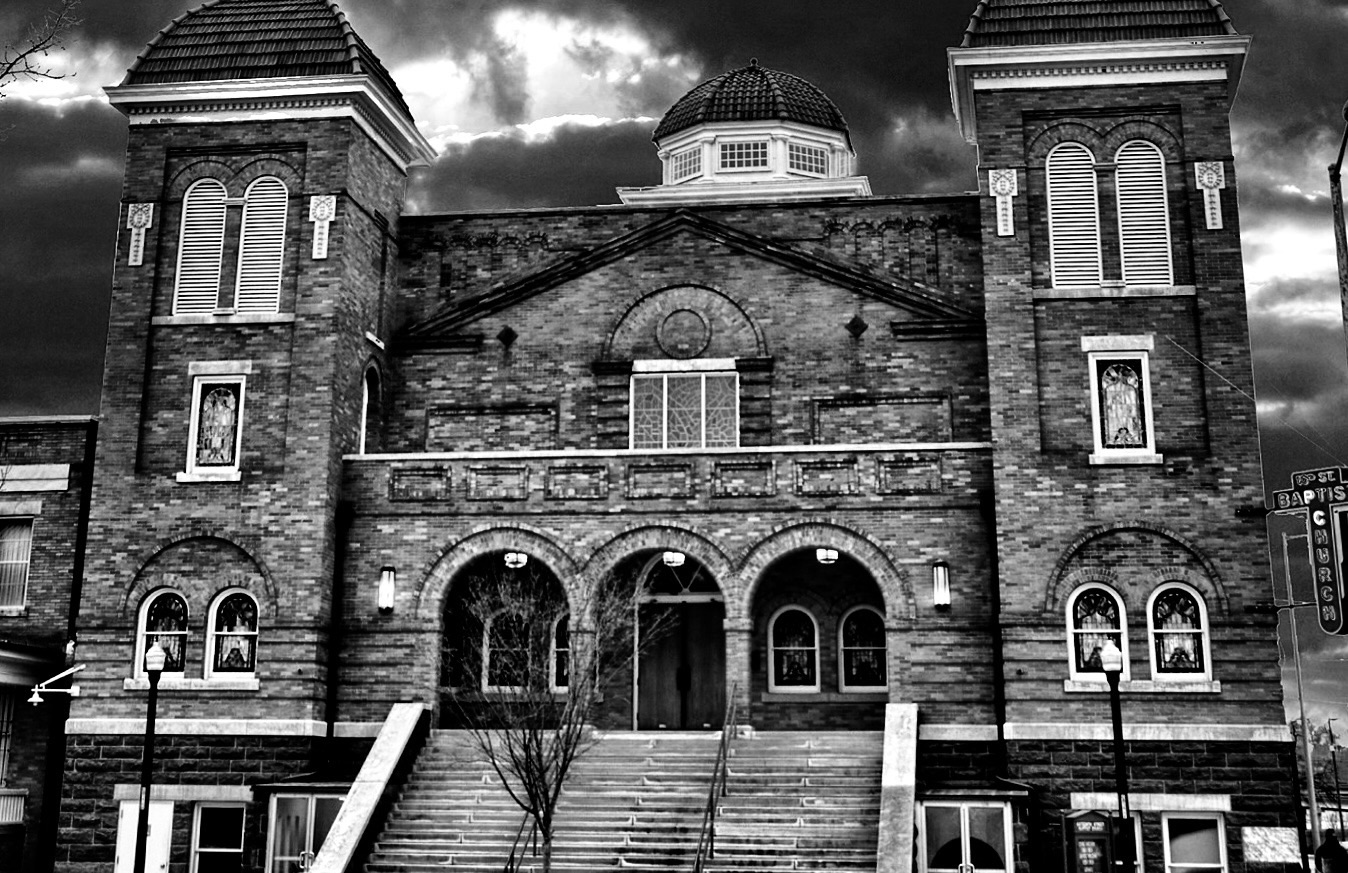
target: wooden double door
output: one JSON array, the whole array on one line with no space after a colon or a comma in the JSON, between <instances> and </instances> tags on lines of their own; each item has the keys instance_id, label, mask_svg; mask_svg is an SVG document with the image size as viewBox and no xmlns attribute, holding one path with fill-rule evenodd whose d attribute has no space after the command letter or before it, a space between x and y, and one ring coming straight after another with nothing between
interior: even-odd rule
<instances>
[{"instance_id":1,"label":"wooden double door","mask_svg":"<svg viewBox=\"0 0 1348 873\"><path fill-rule=\"evenodd\" d=\"M724 602L718 601L659 601L644 603L639 607L638 631L639 648L635 723L638 730L690 730L717 729L722 726L725 703L725 665Z\"/></svg>"}]
</instances>

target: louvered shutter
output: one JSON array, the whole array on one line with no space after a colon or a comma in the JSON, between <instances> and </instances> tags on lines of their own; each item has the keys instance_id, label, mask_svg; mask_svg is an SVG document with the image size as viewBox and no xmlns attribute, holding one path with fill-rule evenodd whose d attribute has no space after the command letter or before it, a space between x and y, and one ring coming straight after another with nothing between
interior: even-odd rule
<instances>
[{"instance_id":1,"label":"louvered shutter","mask_svg":"<svg viewBox=\"0 0 1348 873\"><path fill-rule=\"evenodd\" d=\"M1116 179L1123 278L1126 285L1172 285L1173 281L1164 158L1155 144L1143 141L1132 141L1121 147L1116 159Z\"/></svg>"},{"instance_id":2,"label":"louvered shutter","mask_svg":"<svg viewBox=\"0 0 1348 873\"><path fill-rule=\"evenodd\" d=\"M262 177L251 184L246 192L241 235L235 302L236 312L274 312L278 311L285 235L286 214L288 199L284 183L273 177Z\"/></svg>"},{"instance_id":3,"label":"louvered shutter","mask_svg":"<svg viewBox=\"0 0 1348 873\"><path fill-rule=\"evenodd\" d=\"M203 179L192 185L184 195L174 303L174 314L211 313L216 309L218 301L225 223L225 190L222 184L212 179Z\"/></svg>"},{"instance_id":4,"label":"louvered shutter","mask_svg":"<svg viewBox=\"0 0 1348 873\"><path fill-rule=\"evenodd\" d=\"M1077 143L1065 143L1053 149L1047 160L1049 218L1052 282L1055 287L1098 286L1101 282L1101 257L1095 168L1093 154L1084 146Z\"/></svg>"}]
</instances>

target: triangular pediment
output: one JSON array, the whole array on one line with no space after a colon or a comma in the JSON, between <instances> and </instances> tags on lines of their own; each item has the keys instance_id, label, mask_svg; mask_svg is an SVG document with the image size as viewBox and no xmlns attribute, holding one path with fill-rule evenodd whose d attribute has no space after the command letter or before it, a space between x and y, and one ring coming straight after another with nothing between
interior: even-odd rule
<instances>
[{"instance_id":1,"label":"triangular pediment","mask_svg":"<svg viewBox=\"0 0 1348 873\"><path fill-rule=\"evenodd\" d=\"M685 234L697 236L730 250L757 257L791 270L884 302L906 311L912 321L944 325L981 323L981 315L957 303L939 289L911 279L881 273L835 255L778 241L718 222L688 210L677 210L655 221L589 249L530 264L528 269L499 281L479 295L446 306L402 331L400 346L414 348L467 339L458 333L467 325L559 287L620 260Z\"/></svg>"}]
</instances>

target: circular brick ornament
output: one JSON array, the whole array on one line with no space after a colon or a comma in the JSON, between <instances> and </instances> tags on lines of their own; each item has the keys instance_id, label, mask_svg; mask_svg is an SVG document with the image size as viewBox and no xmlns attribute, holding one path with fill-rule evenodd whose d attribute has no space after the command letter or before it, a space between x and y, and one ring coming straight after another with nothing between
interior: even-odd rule
<instances>
[{"instance_id":1,"label":"circular brick ornament","mask_svg":"<svg viewBox=\"0 0 1348 873\"><path fill-rule=\"evenodd\" d=\"M670 313L661 321L656 331L656 338L660 348L672 359L686 359L696 357L706 349L711 339L711 330L709 322L701 313L691 309L681 308Z\"/></svg>"}]
</instances>

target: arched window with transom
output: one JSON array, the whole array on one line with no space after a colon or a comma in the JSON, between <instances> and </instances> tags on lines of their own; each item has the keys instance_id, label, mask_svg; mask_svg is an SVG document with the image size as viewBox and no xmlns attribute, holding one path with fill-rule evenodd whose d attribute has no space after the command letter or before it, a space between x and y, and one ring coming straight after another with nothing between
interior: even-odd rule
<instances>
[{"instance_id":1,"label":"arched window with transom","mask_svg":"<svg viewBox=\"0 0 1348 873\"><path fill-rule=\"evenodd\" d=\"M1046 162L1051 278L1054 287L1088 287L1101 285L1102 271L1096 168L1093 154L1086 146L1075 142L1066 142L1055 147L1048 156Z\"/></svg>"},{"instance_id":2,"label":"arched window with transom","mask_svg":"<svg viewBox=\"0 0 1348 873\"><path fill-rule=\"evenodd\" d=\"M819 668L819 637L817 621L809 611L799 606L787 606L774 613L769 623L769 657L771 668L769 679L769 692L801 693L820 691Z\"/></svg>"},{"instance_id":3,"label":"arched window with transom","mask_svg":"<svg viewBox=\"0 0 1348 873\"><path fill-rule=\"evenodd\" d=\"M183 674L187 647L188 609L187 602L181 594L171 589L163 589L150 595L142 605L134 668L136 676L144 676L144 658L146 652L156 641L164 651L166 656L163 674Z\"/></svg>"},{"instance_id":4,"label":"arched window with transom","mask_svg":"<svg viewBox=\"0 0 1348 873\"><path fill-rule=\"evenodd\" d=\"M251 594L242 590L231 590L219 595L212 608L208 626L208 648L207 677L222 676L241 678L255 675L259 629L257 602Z\"/></svg>"},{"instance_id":5,"label":"arched window with transom","mask_svg":"<svg viewBox=\"0 0 1348 873\"><path fill-rule=\"evenodd\" d=\"M1157 680L1210 679L1209 641L1204 600L1196 591L1183 583L1171 582L1158 587L1151 596L1148 606L1148 626L1151 648L1152 676Z\"/></svg>"},{"instance_id":6,"label":"arched window with transom","mask_svg":"<svg viewBox=\"0 0 1348 873\"><path fill-rule=\"evenodd\" d=\"M528 683L529 642L529 626L522 616L507 610L500 610L489 617L484 631L483 644L483 691L523 691Z\"/></svg>"},{"instance_id":7,"label":"arched window with transom","mask_svg":"<svg viewBox=\"0 0 1348 873\"><path fill-rule=\"evenodd\" d=\"M1074 679L1105 679L1100 655L1106 642L1112 640L1123 654L1123 678L1127 679L1129 672L1125 614L1121 598L1110 588L1097 584L1088 584L1075 590L1067 601L1070 676Z\"/></svg>"},{"instance_id":8,"label":"arched window with transom","mask_svg":"<svg viewBox=\"0 0 1348 873\"><path fill-rule=\"evenodd\" d=\"M839 691L850 692L883 691L887 689L886 642L884 619L879 611L871 607L858 606L843 615L839 628Z\"/></svg>"}]
</instances>

